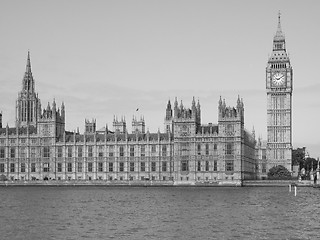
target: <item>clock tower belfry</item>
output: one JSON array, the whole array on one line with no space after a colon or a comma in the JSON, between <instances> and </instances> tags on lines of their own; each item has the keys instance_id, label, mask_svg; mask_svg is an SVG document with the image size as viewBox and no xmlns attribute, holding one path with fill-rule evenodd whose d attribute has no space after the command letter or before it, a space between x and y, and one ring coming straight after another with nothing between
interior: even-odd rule
<instances>
[{"instance_id":1,"label":"clock tower belfry","mask_svg":"<svg viewBox=\"0 0 320 240\"><path fill-rule=\"evenodd\" d=\"M287 168L291 173L292 153L292 101L293 79L293 70L286 49L285 37L281 29L280 14L279 12L277 31L273 40L273 49L268 61L266 69L266 79L267 101L267 171L274 166L281 165Z\"/></svg>"}]
</instances>

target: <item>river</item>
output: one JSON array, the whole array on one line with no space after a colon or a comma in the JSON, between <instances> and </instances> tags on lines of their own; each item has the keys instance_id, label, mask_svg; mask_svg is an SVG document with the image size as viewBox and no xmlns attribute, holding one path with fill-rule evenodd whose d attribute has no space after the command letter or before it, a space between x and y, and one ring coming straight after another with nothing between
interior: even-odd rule
<instances>
[{"instance_id":1,"label":"river","mask_svg":"<svg viewBox=\"0 0 320 240\"><path fill-rule=\"evenodd\" d=\"M43 186L31 187L0 187L0 239L165 239L319 239L320 225L320 189L305 187L298 188L297 197L285 187L131 187L47 187Z\"/></svg>"}]
</instances>

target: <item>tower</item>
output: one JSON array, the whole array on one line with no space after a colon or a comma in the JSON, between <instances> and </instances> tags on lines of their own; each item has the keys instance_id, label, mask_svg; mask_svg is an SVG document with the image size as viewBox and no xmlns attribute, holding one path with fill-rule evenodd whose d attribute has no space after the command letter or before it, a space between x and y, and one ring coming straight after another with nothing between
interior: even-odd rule
<instances>
[{"instance_id":1,"label":"tower","mask_svg":"<svg viewBox=\"0 0 320 240\"><path fill-rule=\"evenodd\" d=\"M267 101L267 171L274 166L281 165L285 167L291 172L292 152L292 101L293 79L293 71L288 54L287 55L285 37L281 28L280 14L279 12L278 21L278 25L276 33L273 39L273 49L268 61L266 69L266 79Z\"/></svg>"},{"instance_id":2,"label":"tower","mask_svg":"<svg viewBox=\"0 0 320 240\"><path fill-rule=\"evenodd\" d=\"M38 98L36 93L35 92L35 85L31 69L30 54L28 50L26 69L22 82L22 90L19 92L17 101L16 102L16 122L17 126L21 126L32 125L36 126L37 122L38 114L40 114L40 112L38 112L40 104L40 100Z\"/></svg>"},{"instance_id":3,"label":"tower","mask_svg":"<svg viewBox=\"0 0 320 240\"><path fill-rule=\"evenodd\" d=\"M139 133L144 134L145 132L145 121L143 116L140 117L140 120L136 120L138 119L134 116L132 120L132 133Z\"/></svg>"},{"instance_id":4,"label":"tower","mask_svg":"<svg viewBox=\"0 0 320 240\"><path fill-rule=\"evenodd\" d=\"M113 124L113 128L114 132L122 134L126 133L127 129L126 128L126 122L125 117L121 117L121 119L119 122L117 117L114 117Z\"/></svg>"},{"instance_id":5,"label":"tower","mask_svg":"<svg viewBox=\"0 0 320 240\"><path fill-rule=\"evenodd\" d=\"M96 131L96 119L92 119L91 123L89 120L85 119L85 132L86 134L95 133Z\"/></svg>"},{"instance_id":6,"label":"tower","mask_svg":"<svg viewBox=\"0 0 320 240\"><path fill-rule=\"evenodd\" d=\"M172 125L173 121L173 114L170 99L167 104L166 113L165 119L164 120L164 124L165 126L164 131L168 133L169 132L173 132L173 128L172 130L173 124Z\"/></svg>"}]
</instances>

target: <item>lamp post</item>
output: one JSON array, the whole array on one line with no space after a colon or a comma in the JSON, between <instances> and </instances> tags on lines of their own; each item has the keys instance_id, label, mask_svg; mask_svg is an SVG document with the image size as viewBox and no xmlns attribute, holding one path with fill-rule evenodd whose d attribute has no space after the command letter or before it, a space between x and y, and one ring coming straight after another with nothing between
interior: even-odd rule
<instances>
[{"instance_id":1,"label":"lamp post","mask_svg":"<svg viewBox=\"0 0 320 240\"><path fill-rule=\"evenodd\" d=\"M316 184L319 185L320 185L320 175L319 160L319 156L317 160L318 160L318 161L316 173L317 181L316 179Z\"/></svg>"}]
</instances>

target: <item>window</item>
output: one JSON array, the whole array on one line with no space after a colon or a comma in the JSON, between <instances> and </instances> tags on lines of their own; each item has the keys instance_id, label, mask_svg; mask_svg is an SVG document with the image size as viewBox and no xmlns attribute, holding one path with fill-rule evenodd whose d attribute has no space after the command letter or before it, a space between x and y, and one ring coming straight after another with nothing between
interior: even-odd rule
<instances>
[{"instance_id":1,"label":"window","mask_svg":"<svg viewBox=\"0 0 320 240\"><path fill-rule=\"evenodd\" d=\"M215 142L214 147L215 152L217 149L217 144Z\"/></svg>"},{"instance_id":2,"label":"window","mask_svg":"<svg viewBox=\"0 0 320 240\"><path fill-rule=\"evenodd\" d=\"M113 172L113 162L109 162L109 172Z\"/></svg>"},{"instance_id":3,"label":"window","mask_svg":"<svg viewBox=\"0 0 320 240\"><path fill-rule=\"evenodd\" d=\"M98 170L99 172L103 172L103 162L98 162Z\"/></svg>"},{"instance_id":4,"label":"window","mask_svg":"<svg viewBox=\"0 0 320 240\"><path fill-rule=\"evenodd\" d=\"M165 172L167 171L167 163L168 162L164 161L162 163L162 171Z\"/></svg>"},{"instance_id":5,"label":"window","mask_svg":"<svg viewBox=\"0 0 320 240\"><path fill-rule=\"evenodd\" d=\"M209 155L209 146L208 142L205 146L205 151L206 155Z\"/></svg>"},{"instance_id":6,"label":"window","mask_svg":"<svg viewBox=\"0 0 320 240\"><path fill-rule=\"evenodd\" d=\"M151 171L154 172L156 171L156 162L151 162Z\"/></svg>"},{"instance_id":7,"label":"window","mask_svg":"<svg viewBox=\"0 0 320 240\"><path fill-rule=\"evenodd\" d=\"M197 164L197 171L201 171L201 161L198 161Z\"/></svg>"},{"instance_id":8,"label":"window","mask_svg":"<svg viewBox=\"0 0 320 240\"><path fill-rule=\"evenodd\" d=\"M36 164L35 163L31 163L31 172L36 172Z\"/></svg>"},{"instance_id":9,"label":"window","mask_svg":"<svg viewBox=\"0 0 320 240\"><path fill-rule=\"evenodd\" d=\"M120 162L119 165L119 171L122 172L124 171L124 162Z\"/></svg>"},{"instance_id":10,"label":"window","mask_svg":"<svg viewBox=\"0 0 320 240\"><path fill-rule=\"evenodd\" d=\"M25 158L26 156L26 148L25 147L21 147L20 150L20 156L21 158Z\"/></svg>"},{"instance_id":11,"label":"window","mask_svg":"<svg viewBox=\"0 0 320 240\"><path fill-rule=\"evenodd\" d=\"M209 171L209 161L206 161L205 166L205 171Z\"/></svg>"},{"instance_id":12,"label":"window","mask_svg":"<svg viewBox=\"0 0 320 240\"><path fill-rule=\"evenodd\" d=\"M67 154L68 158L71 158L72 156L72 148L73 147L69 146L67 148Z\"/></svg>"},{"instance_id":13,"label":"window","mask_svg":"<svg viewBox=\"0 0 320 240\"><path fill-rule=\"evenodd\" d=\"M0 148L0 157L1 159L5 158L5 148Z\"/></svg>"},{"instance_id":14,"label":"window","mask_svg":"<svg viewBox=\"0 0 320 240\"><path fill-rule=\"evenodd\" d=\"M0 163L0 172L3 172L1 173L5 172L5 167L4 163Z\"/></svg>"},{"instance_id":15,"label":"window","mask_svg":"<svg viewBox=\"0 0 320 240\"><path fill-rule=\"evenodd\" d=\"M98 155L99 157L103 157L104 153L103 155L103 146L99 146L98 151L99 151Z\"/></svg>"},{"instance_id":16,"label":"window","mask_svg":"<svg viewBox=\"0 0 320 240\"><path fill-rule=\"evenodd\" d=\"M130 146L130 156L133 157L134 155L134 146Z\"/></svg>"},{"instance_id":17,"label":"window","mask_svg":"<svg viewBox=\"0 0 320 240\"><path fill-rule=\"evenodd\" d=\"M233 171L234 169L234 165L233 161L227 160L229 161L226 161L225 165L226 169L224 170L229 171Z\"/></svg>"},{"instance_id":18,"label":"window","mask_svg":"<svg viewBox=\"0 0 320 240\"><path fill-rule=\"evenodd\" d=\"M162 156L167 156L167 147L168 146L164 145L162 147Z\"/></svg>"},{"instance_id":19,"label":"window","mask_svg":"<svg viewBox=\"0 0 320 240\"><path fill-rule=\"evenodd\" d=\"M262 173L266 173L266 163L262 163Z\"/></svg>"},{"instance_id":20,"label":"window","mask_svg":"<svg viewBox=\"0 0 320 240\"><path fill-rule=\"evenodd\" d=\"M151 152L154 153L156 152L156 145L151 145Z\"/></svg>"},{"instance_id":21,"label":"window","mask_svg":"<svg viewBox=\"0 0 320 240\"><path fill-rule=\"evenodd\" d=\"M214 163L214 167L213 171L217 171L217 161L215 159Z\"/></svg>"},{"instance_id":22,"label":"window","mask_svg":"<svg viewBox=\"0 0 320 240\"><path fill-rule=\"evenodd\" d=\"M120 146L119 149L120 156L123 157L124 155L124 150L123 146Z\"/></svg>"},{"instance_id":23,"label":"window","mask_svg":"<svg viewBox=\"0 0 320 240\"><path fill-rule=\"evenodd\" d=\"M49 172L49 163L43 163L43 172Z\"/></svg>"},{"instance_id":24,"label":"window","mask_svg":"<svg viewBox=\"0 0 320 240\"><path fill-rule=\"evenodd\" d=\"M93 147L92 146L88 146L88 157L93 157ZM91 162L91 164L92 164L92 163Z\"/></svg>"},{"instance_id":25,"label":"window","mask_svg":"<svg viewBox=\"0 0 320 240\"><path fill-rule=\"evenodd\" d=\"M140 165L141 172L145 172L145 162L141 162Z\"/></svg>"},{"instance_id":26,"label":"window","mask_svg":"<svg viewBox=\"0 0 320 240\"><path fill-rule=\"evenodd\" d=\"M31 149L31 158L35 158L36 156L36 149L37 148L33 147Z\"/></svg>"},{"instance_id":27,"label":"window","mask_svg":"<svg viewBox=\"0 0 320 240\"><path fill-rule=\"evenodd\" d=\"M226 146L226 152L224 152L228 155L234 154L233 153L233 143L227 143Z\"/></svg>"},{"instance_id":28,"label":"window","mask_svg":"<svg viewBox=\"0 0 320 240\"><path fill-rule=\"evenodd\" d=\"M188 160L182 160L181 163L181 171L189 171L188 164Z\"/></svg>"},{"instance_id":29,"label":"window","mask_svg":"<svg viewBox=\"0 0 320 240\"><path fill-rule=\"evenodd\" d=\"M82 162L79 162L78 165L78 172L82 172Z\"/></svg>"},{"instance_id":30,"label":"window","mask_svg":"<svg viewBox=\"0 0 320 240\"><path fill-rule=\"evenodd\" d=\"M112 145L110 146L109 147L109 157L113 157L114 155L114 146Z\"/></svg>"},{"instance_id":31,"label":"window","mask_svg":"<svg viewBox=\"0 0 320 240\"><path fill-rule=\"evenodd\" d=\"M68 172L72 172L72 163L68 162L70 163L67 163L67 170Z\"/></svg>"},{"instance_id":32,"label":"window","mask_svg":"<svg viewBox=\"0 0 320 240\"><path fill-rule=\"evenodd\" d=\"M142 157L145 156L145 145L142 145L141 148L141 155Z\"/></svg>"},{"instance_id":33,"label":"window","mask_svg":"<svg viewBox=\"0 0 320 240\"><path fill-rule=\"evenodd\" d=\"M133 172L134 170L134 164L135 166L134 162L130 162L130 171Z\"/></svg>"},{"instance_id":34,"label":"window","mask_svg":"<svg viewBox=\"0 0 320 240\"><path fill-rule=\"evenodd\" d=\"M88 162L88 172L92 172L93 170L93 163L92 162Z\"/></svg>"},{"instance_id":35,"label":"window","mask_svg":"<svg viewBox=\"0 0 320 240\"><path fill-rule=\"evenodd\" d=\"M81 146L79 146L78 149L78 157L82 157L83 153L83 150Z\"/></svg>"},{"instance_id":36,"label":"window","mask_svg":"<svg viewBox=\"0 0 320 240\"><path fill-rule=\"evenodd\" d=\"M62 147L58 147L57 152L57 157L60 158L63 156L63 152L62 154L63 150Z\"/></svg>"},{"instance_id":37,"label":"window","mask_svg":"<svg viewBox=\"0 0 320 240\"><path fill-rule=\"evenodd\" d=\"M10 151L10 156L11 158L15 158L15 148L11 148Z\"/></svg>"},{"instance_id":38,"label":"window","mask_svg":"<svg viewBox=\"0 0 320 240\"><path fill-rule=\"evenodd\" d=\"M50 156L50 147L46 146L44 147L43 148L43 157L45 158L49 158Z\"/></svg>"},{"instance_id":39,"label":"window","mask_svg":"<svg viewBox=\"0 0 320 240\"><path fill-rule=\"evenodd\" d=\"M20 170L21 172L25 172L25 163L21 163Z\"/></svg>"},{"instance_id":40,"label":"window","mask_svg":"<svg viewBox=\"0 0 320 240\"><path fill-rule=\"evenodd\" d=\"M57 172L62 172L62 163L58 163L57 166Z\"/></svg>"},{"instance_id":41,"label":"window","mask_svg":"<svg viewBox=\"0 0 320 240\"><path fill-rule=\"evenodd\" d=\"M197 154L200 155L201 155L201 144L198 144L197 147Z\"/></svg>"},{"instance_id":42,"label":"window","mask_svg":"<svg viewBox=\"0 0 320 240\"><path fill-rule=\"evenodd\" d=\"M10 163L10 172L15 172L15 164L14 163Z\"/></svg>"}]
</instances>

